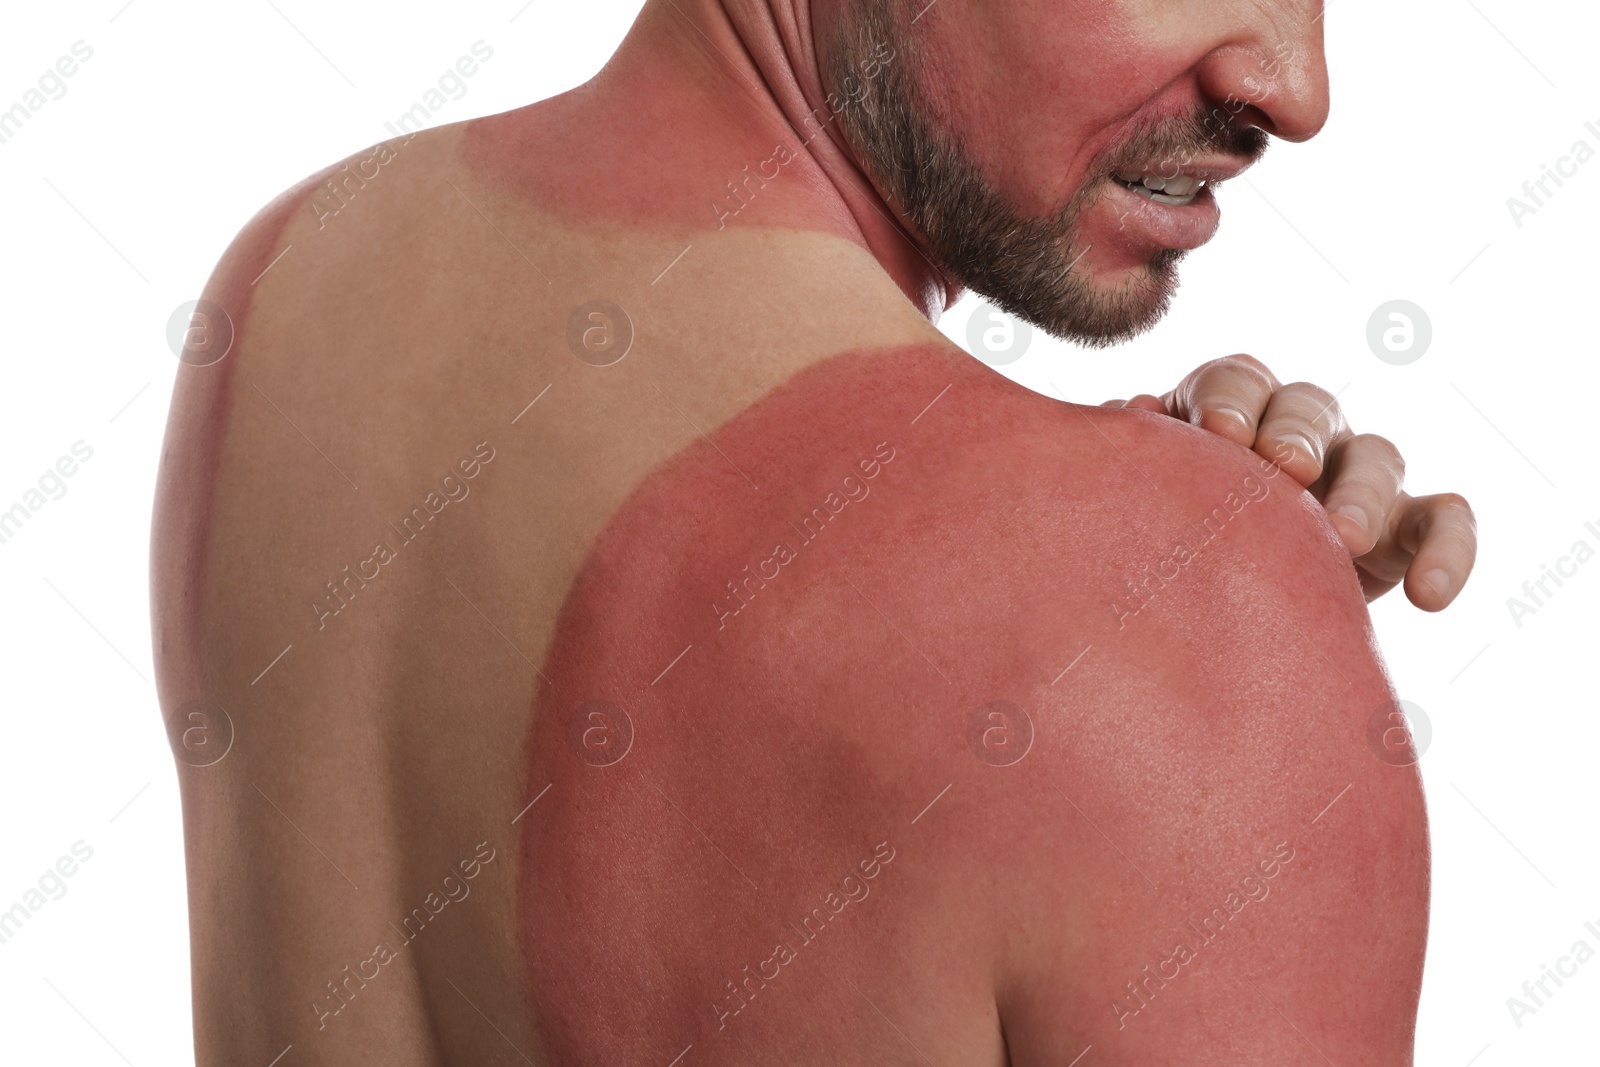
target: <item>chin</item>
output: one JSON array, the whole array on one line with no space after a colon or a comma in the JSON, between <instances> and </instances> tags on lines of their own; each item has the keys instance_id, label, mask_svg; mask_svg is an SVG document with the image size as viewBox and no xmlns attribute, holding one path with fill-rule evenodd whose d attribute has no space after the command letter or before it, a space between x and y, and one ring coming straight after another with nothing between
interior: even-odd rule
<instances>
[{"instance_id":1,"label":"chin","mask_svg":"<svg viewBox=\"0 0 1600 1067\"><path fill-rule=\"evenodd\" d=\"M1177 265L1185 253L1181 250L1163 250L1142 266L1118 269L1096 269L1086 275L1075 272L1069 284L1050 294L1034 293L1012 302L998 294L983 294L1052 336L1091 348L1104 348L1124 343L1150 330L1164 317L1178 289Z\"/></svg>"}]
</instances>

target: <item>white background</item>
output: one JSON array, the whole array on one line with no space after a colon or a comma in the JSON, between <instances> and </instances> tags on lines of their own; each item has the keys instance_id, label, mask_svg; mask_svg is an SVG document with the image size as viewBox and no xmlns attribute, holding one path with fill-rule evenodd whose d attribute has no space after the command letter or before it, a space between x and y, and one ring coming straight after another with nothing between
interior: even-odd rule
<instances>
[{"instance_id":1,"label":"white background","mask_svg":"<svg viewBox=\"0 0 1600 1067\"><path fill-rule=\"evenodd\" d=\"M1222 192L1226 220L1217 241L1188 260L1176 311L1151 336L1106 354L1090 354L1039 335L1007 374L1084 402L1166 389L1202 360L1240 350L1262 357L1285 381L1309 379L1336 391L1354 426L1391 437L1407 455L1413 492L1460 491L1476 505L1483 539L1477 572L1462 599L1441 616L1426 616L1392 593L1372 610L1398 690L1431 718L1434 738L1423 760L1435 850L1434 909L1417 1053L1425 1066L1595 1062L1600 960L1585 965L1536 1013L1515 1026L1505 1001L1582 938L1600 951L1600 870L1591 800L1600 740L1593 675L1600 560L1585 565L1519 626L1506 603L1581 538L1600 550L1600 504L1594 491L1595 269L1600 160L1593 160L1518 228L1505 201L1581 139L1600 150L1596 9L1487 0L1416 0L1404 4L1334 1L1326 14L1335 101L1328 129L1308 146L1277 145L1250 175ZM495 54L434 119L442 124L520 106L587 80L631 24L637 3L500 0L443 6L251 0L103 2L13 6L0 41L0 110L10 106L79 39L95 53L0 152L6 357L0 511L14 503L79 439L94 455L0 552L4 629L0 911L15 903L80 839L94 855L0 952L0 1061L162 1065L191 1062L186 907L176 778L153 693L147 602L148 521L174 360L163 336L173 308L198 294L217 257L250 214L300 178L373 142L480 38ZM1431 348L1409 366L1381 363L1366 344L1366 322L1377 305L1401 297L1422 306L1434 327ZM971 296L941 326L964 344Z\"/></svg>"}]
</instances>

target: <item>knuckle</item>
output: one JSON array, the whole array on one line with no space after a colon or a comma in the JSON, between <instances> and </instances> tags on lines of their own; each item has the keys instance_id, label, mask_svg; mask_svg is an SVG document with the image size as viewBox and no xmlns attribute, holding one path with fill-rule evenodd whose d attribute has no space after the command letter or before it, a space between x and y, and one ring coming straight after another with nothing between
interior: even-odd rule
<instances>
[{"instance_id":1,"label":"knuckle","mask_svg":"<svg viewBox=\"0 0 1600 1067\"><path fill-rule=\"evenodd\" d=\"M1367 433L1355 435L1348 444L1362 457L1373 457L1393 469L1397 475L1403 477L1406 468L1405 459L1395 444L1381 435Z\"/></svg>"},{"instance_id":2,"label":"knuckle","mask_svg":"<svg viewBox=\"0 0 1600 1067\"><path fill-rule=\"evenodd\" d=\"M1386 503L1392 500L1393 495L1389 487L1374 479L1347 474L1337 481L1337 493L1330 492L1330 496L1337 496L1341 501L1346 500L1366 506L1369 510L1378 515L1386 514L1387 510Z\"/></svg>"},{"instance_id":3,"label":"knuckle","mask_svg":"<svg viewBox=\"0 0 1600 1067\"><path fill-rule=\"evenodd\" d=\"M1442 493L1427 498L1427 506L1421 516L1421 532L1424 539L1433 536L1443 537L1446 542L1461 545L1470 553L1477 542L1477 525L1475 515L1465 498L1455 493Z\"/></svg>"},{"instance_id":4,"label":"knuckle","mask_svg":"<svg viewBox=\"0 0 1600 1067\"><path fill-rule=\"evenodd\" d=\"M1200 368L1202 372L1220 371L1250 380L1266 388L1268 392L1276 389L1278 384L1274 375L1263 363L1254 357L1246 354L1234 354L1209 361Z\"/></svg>"},{"instance_id":5,"label":"knuckle","mask_svg":"<svg viewBox=\"0 0 1600 1067\"><path fill-rule=\"evenodd\" d=\"M1284 386L1280 392L1289 408L1296 417L1332 437L1347 429L1344 415L1335 395L1324 388L1313 383L1301 381Z\"/></svg>"},{"instance_id":6,"label":"knuckle","mask_svg":"<svg viewBox=\"0 0 1600 1067\"><path fill-rule=\"evenodd\" d=\"M1362 433L1354 436L1353 441L1361 443L1364 448L1384 452L1398 458L1400 454L1398 447L1391 441L1382 435L1371 433Z\"/></svg>"},{"instance_id":7,"label":"knuckle","mask_svg":"<svg viewBox=\"0 0 1600 1067\"><path fill-rule=\"evenodd\" d=\"M1283 386L1281 391L1293 395L1299 400L1315 405L1315 411L1330 414L1337 410L1337 400L1334 395L1322 387L1310 382L1299 381Z\"/></svg>"},{"instance_id":8,"label":"knuckle","mask_svg":"<svg viewBox=\"0 0 1600 1067\"><path fill-rule=\"evenodd\" d=\"M1271 378L1271 372L1262 361L1253 356L1243 353L1239 353L1217 359L1217 363L1229 363L1245 367Z\"/></svg>"},{"instance_id":9,"label":"knuckle","mask_svg":"<svg viewBox=\"0 0 1600 1067\"><path fill-rule=\"evenodd\" d=\"M1248 356L1231 356L1228 364L1237 371L1242 371L1245 376L1257 382L1270 392L1276 390L1279 386L1278 380L1271 370L1260 361Z\"/></svg>"}]
</instances>

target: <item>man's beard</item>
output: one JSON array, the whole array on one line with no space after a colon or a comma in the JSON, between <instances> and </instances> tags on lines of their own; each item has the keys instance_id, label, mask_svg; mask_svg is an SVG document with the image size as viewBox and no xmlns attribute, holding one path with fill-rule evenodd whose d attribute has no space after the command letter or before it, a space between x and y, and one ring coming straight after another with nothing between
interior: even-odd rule
<instances>
[{"instance_id":1,"label":"man's beard","mask_svg":"<svg viewBox=\"0 0 1600 1067\"><path fill-rule=\"evenodd\" d=\"M923 67L912 35L895 25L896 0L856 0L837 34L826 44L821 62L828 87L840 95L837 117L845 140L887 201L904 215L903 223L925 239L934 262L957 282L1047 333L1092 347L1105 347L1125 341L1149 329L1164 315L1178 286L1177 266L1185 250L1158 249L1142 270L1113 290L1097 286L1074 266L1088 251L1077 222L1105 193L1116 171L1147 168L1166 160L1168 169L1199 157L1220 155L1255 161L1266 148L1266 136L1258 128L1237 126L1224 108L1140 128L1092 160L1078 189L1062 208L1044 217L1025 216L989 183L958 135L940 129L913 72ZM885 44L896 52L868 78L873 52Z\"/></svg>"}]
</instances>

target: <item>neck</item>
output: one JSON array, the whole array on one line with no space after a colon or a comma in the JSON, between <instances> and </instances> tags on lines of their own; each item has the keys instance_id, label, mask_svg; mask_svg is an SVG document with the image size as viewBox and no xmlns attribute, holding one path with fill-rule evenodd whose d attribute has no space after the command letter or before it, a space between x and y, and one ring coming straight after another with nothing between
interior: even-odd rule
<instances>
[{"instance_id":1,"label":"neck","mask_svg":"<svg viewBox=\"0 0 1600 1067\"><path fill-rule=\"evenodd\" d=\"M837 110L851 105L836 98L830 108L811 31L809 0L648 0L623 44L601 73L584 90L587 103L603 112L599 122L623 126L653 162L629 201L650 204L660 216L685 219L713 231L732 226L811 229L837 234L865 248L917 309L932 323L962 294L959 286L935 265L857 165L838 125ZM906 61L903 47L894 58Z\"/></svg>"}]
</instances>

